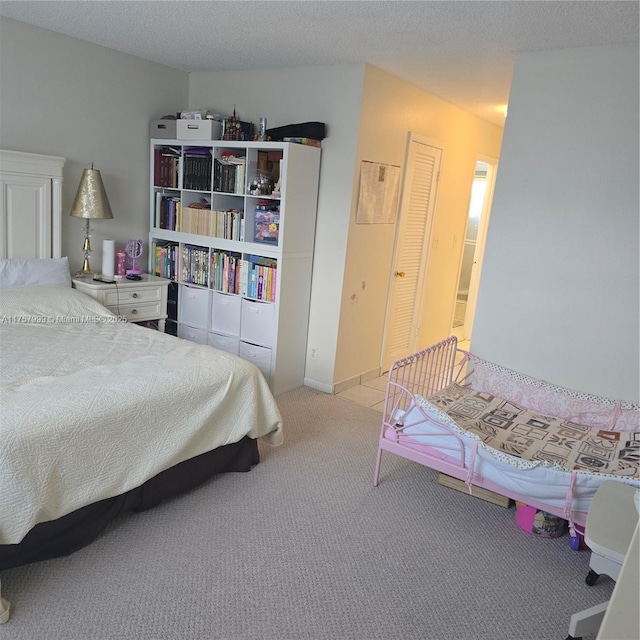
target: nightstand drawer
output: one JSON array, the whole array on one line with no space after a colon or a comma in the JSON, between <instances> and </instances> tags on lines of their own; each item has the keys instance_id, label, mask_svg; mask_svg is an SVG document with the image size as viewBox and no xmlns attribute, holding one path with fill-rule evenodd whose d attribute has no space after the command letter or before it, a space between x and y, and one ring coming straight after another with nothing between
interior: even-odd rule
<instances>
[{"instance_id":1,"label":"nightstand drawer","mask_svg":"<svg viewBox=\"0 0 640 640\"><path fill-rule=\"evenodd\" d=\"M162 300L163 286L155 286L143 287L139 286L134 289L130 287L123 287L116 289L111 289L104 292L104 305L110 307L114 305L134 304L150 302L159 302Z\"/></svg>"},{"instance_id":2,"label":"nightstand drawer","mask_svg":"<svg viewBox=\"0 0 640 640\"><path fill-rule=\"evenodd\" d=\"M150 302L135 304L119 305L109 305L107 308L116 314L126 318L127 321L136 322L140 321L158 319L164 316L163 306L160 300L156 302Z\"/></svg>"}]
</instances>

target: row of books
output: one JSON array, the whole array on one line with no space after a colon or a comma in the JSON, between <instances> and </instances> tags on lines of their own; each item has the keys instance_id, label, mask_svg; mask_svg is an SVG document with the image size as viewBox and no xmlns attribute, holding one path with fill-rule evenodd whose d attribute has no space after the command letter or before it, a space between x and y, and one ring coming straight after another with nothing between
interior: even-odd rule
<instances>
[{"instance_id":1,"label":"row of books","mask_svg":"<svg viewBox=\"0 0 640 640\"><path fill-rule=\"evenodd\" d=\"M243 228L244 222L243 211L234 209L214 210L189 206L182 209L178 223L177 230L194 234L240 241L244 237Z\"/></svg>"},{"instance_id":2,"label":"row of books","mask_svg":"<svg viewBox=\"0 0 640 640\"><path fill-rule=\"evenodd\" d=\"M276 286L278 271L278 261L274 258L252 255L244 257L240 254L226 251L214 250L209 254L208 248L189 245L182 247L181 282L198 285L227 293L231 293L268 302L276 302ZM177 280L178 266L178 244L173 242L158 242L154 245L154 273L158 276L172 280Z\"/></svg>"},{"instance_id":3,"label":"row of books","mask_svg":"<svg viewBox=\"0 0 640 640\"><path fill-rule=\"evenodd\" d=\"M242 283L241 294L248 297L264 301L275 302L276 298L277 264L277 260L258 256L249 256L248 260L244 261L243 266Z\"/></svg>"},{"instance_id":4,"label":"row of books","mask_svg":"<svg viewBox=\"0 0 640 640\"><path fill-rule=\"evenodd\" d=\"M154 274L160 277L172 280L177 280L177 260L178 244L168 242L166 243L156 242L154 249Z\"/></svg>"},{"instance_id":5,"label":"row of books","mask_svg":"<svg viewBox=\"0 0 640 640\"><path fill-rule=\"evenodd\" d=\"M184 245L182 251L181 272L182 278L182 282L204 286L208 286L209 274L209 250L206 248L188 245Z\"/></svg>"},{"instance_id":6,"label":"row of books","mask_svg":"<svg viewBox=\"0 0 640 640\"><path fill-rule=\"evenodd\" d=\"M221 251L213 251L211 255L210 268L210 288L227 293L232 293L264 301L275 302L276 298L277 260L253 255L245 259L239 254Z\"/></svg>"},{"instance_id":7,"label":"row of books","mask_svg":"<svg viewBox=\"0 0 640 640\"><path fill-rule=\"evenodd\" d=\"M240 156L227 155L215 160L214 165L213 186L213 190L217 192L239 194L241 195L245 193L246 157Z\"/></svg>"},{"instance_id":8,"label":"row of books","mask_svg":"<svg viewBox=\"0 0 640 640\"><path fill-rule=\"evenodd\" d=\"M242 256L238 254L215 250L211 253L210 262L210 288L220 292L240 294L242 289L241 280L241 274Z\"/></svg>"},{"instance_id":9,"label":"row of books","mask_svg":"<svg viewBox=\"0 0 640 640\"><path fill-rule=\"evenodd\" d=\"M180 152L172 147L159 147L154 150L154 186L170 188L178 188L179 182L180 160Z\"/></svg>"},{"instance_id":10,"label":"row of books","mask_svg":"<svg viewBox=\"0 0 640 640\"><path fill-rule=\"evenodd\" d=\"M250 255L245 258L237 253L214 250L210 254L207 248L189 245L184 245L181 257L181 282L199 285L223 292L236 294L263 301L272 302L276 301L277 260L260 256ZM154 274L176 281L178 268L177 261L179 248L177 244L157 242L154 248Z\"/></svg>"},{"instance_id":11,"label":"row of books","mask_svg":"<svg viewBox=\"0 0 640 640\"><path fill-rule=\"evenodd\" d=\"M244 215L242 211L236 209L212 210L208 202L195 202L184 208L178 196L168 196L161 192L156 192L156 227L163 229L240 241L244 238Z\"/></svg>"},{"instance_id":12,"label":"row of books","mask_svg":"<svg viewBox=\"0 0 640 640\"><path fill-rule=\"evenodd\" d=\"M181 213L181 201L179 197L166 195L161 192L156 192L156 226L160 228L174 231L178 229L178 223Z\"/></svg>"},{"instance_id":13,"label":"row of books","mask_svg":"<svg viewBox=\"0 0 640 640\"><path fill-rule=\"evenodd\" d=\"M212 161L211 150L207 148L186 149L184 154L183 175L183 189L211 191L211 179Z\"/></svg>"}]
</instances>

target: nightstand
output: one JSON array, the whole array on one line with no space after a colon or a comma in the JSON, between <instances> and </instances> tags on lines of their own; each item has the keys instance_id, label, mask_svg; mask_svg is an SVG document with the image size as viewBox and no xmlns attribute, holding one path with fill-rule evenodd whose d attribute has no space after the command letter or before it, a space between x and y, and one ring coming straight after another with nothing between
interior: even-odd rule
<instances>
[{"instance_id":1,"label":"nightstand","mask_svg":"<svg viewBox=\"0 0 640 640\"><path fill-rule=\"evenodd\" d=\"M167 315L167 293L170 280L147 274L142 274L140 280L119 279L113 284L93 280L92 276L72 278L73 287L95 299L115 314L125 318L130 322L158 321L158 331L164 332Z\"/></svg>"}]
</instances>

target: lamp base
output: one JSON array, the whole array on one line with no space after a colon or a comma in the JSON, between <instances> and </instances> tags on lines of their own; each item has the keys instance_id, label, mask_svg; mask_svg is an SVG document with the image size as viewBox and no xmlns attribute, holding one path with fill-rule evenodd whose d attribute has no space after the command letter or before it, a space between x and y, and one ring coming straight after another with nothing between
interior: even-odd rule
<instances>
[{"instance_id":1,"label":"lamp base","mask_svg":"<svg viewBox=\"0 0 640 640\"><path fill-rule=\"evenodd\" d=\"M85 241L83 249L85 254L81 270L76 273L74 277L92 276L97 274L91 269L89 261L89 254L91 250L89 242L89 237L87 234Z\"/></svg>"},{"instance_id":2,"label":"lamp base","mask_svg":"<svg viewBox=\"0 0 640 640\"><path fill-rule=\"evenodd\" d=\"M89 271L83 270L79 270L81 271L76 272L73 277L76 278L88 277L92 277L97 274L96 273L90 270Z\"/></svg>"}]
</instances>

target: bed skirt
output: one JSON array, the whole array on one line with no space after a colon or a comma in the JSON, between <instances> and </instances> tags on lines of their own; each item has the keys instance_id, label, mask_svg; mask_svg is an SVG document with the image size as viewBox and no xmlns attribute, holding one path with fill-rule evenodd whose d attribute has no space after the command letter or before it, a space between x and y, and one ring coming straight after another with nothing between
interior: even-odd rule
<instances>
[{"instance_id":1,"label":"bed skirt","mask_svg":"<svg viewBox=\"0 0 640 640\"><path fill-rule=\"evenodd\" d=\"M20 543L11 545L0 545L0 570L12 568L70 554L89 544L121 513L129 511L143 511L155 506L163 501L192 489L214 475L226 472L247 472L260 461L257 440L245 436L242 440L213 450L190 459L160 473L140 486L116 497L106 499L82 508L55 520L38 524L30 531Z\"/></svg>"}]
</instances>

